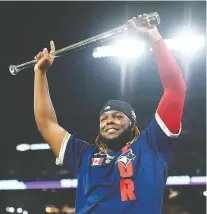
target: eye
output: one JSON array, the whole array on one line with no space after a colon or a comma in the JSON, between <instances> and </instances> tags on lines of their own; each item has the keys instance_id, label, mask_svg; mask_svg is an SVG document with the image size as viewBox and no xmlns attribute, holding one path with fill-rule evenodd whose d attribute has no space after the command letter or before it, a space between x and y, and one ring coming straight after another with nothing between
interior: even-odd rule
<instances>
[{"instance_id":1,"label":"eye","mask_svg":"<svg viewBox=\"0 0 207 214\"><path fill-rule=\"evenodd\" d=\"M108 118L104 117L100 119L102 120L100 121L104 121Z\"/></svg>"},{"instance_id":2,"label":"eye","mask_svg":"<svg viewBox=\"0 0 207 214\"><path fill-rule=\"evenodd\" d=\"M116 115L115 118L120 119L124 118L121 116L123 115Z\"/></svg>"}]
</instances>

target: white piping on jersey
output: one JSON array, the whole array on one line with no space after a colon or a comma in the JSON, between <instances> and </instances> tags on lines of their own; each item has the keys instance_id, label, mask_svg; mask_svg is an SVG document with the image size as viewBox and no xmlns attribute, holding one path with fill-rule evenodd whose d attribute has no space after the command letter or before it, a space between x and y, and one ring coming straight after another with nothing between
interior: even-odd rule
<instances>
[{"instance_id":1,"label":"white piping on jersey","mask_svg":"<svg viewBox=\"0 0 207 214\"><path fill-rule=\"evenodd\" d=\"M70 140L71 133L70 135L67 131L66 133L61 144L60 152L58 157L56 159L56 165L60 165L59 166L63 165L63 161L66 148L69 138Z\"/></svg>"},{"instance_id":2,"label":"white piping on jersey","mask_svg":"<svg viewBox=\"0 0 207 214\"><path fill-rule=\"evenodd\" d=\"M176 134L171 133L170 131L164 123L156 111L155 116L155 118L158 124L163 131L168 137L172 138L176 138L180 135L181 131L181 124L180 127L179 132Z\"/></svg>"},{"instance_id":3,"label":"white piping on jersey","mask_svg":"<svg viewBox=\"0 0 207 214\"><path fill-rule=\"evenodd\" d=\"M96 153L93 155L97 155L102 156L100 155L105 156L106 156L107 159L112 159L116 156L111 156L107 153L101 154L103 153Z\"/></svg>"}]
</instances>

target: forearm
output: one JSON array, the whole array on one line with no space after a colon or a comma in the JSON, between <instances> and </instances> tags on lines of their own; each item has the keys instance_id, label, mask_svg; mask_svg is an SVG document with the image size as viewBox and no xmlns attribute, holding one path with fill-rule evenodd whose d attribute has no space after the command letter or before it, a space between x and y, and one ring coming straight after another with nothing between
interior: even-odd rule
<instances>
[{"instance_id":1,"label":"forearm","mask_svg":"<svg viewBox=\"0 0 207 214\"><path fill-rule=\"evenodd\" d=\"M55 111L50 98L48 84L46 74L46 72L36 71L35 71L34 90L34 110L35 118L37 125L40 130L47 128L49 124L49 122L53 122L57 123L57 119L56 116Z\"/></svg>"},{"instance_id":2,"label":"forearm","mask_svg":"<svg viewBox=\"0 0 207 214\"><path fill-rule=\"evenodd\" d=\"M167 47L164 40L161 38L155 42L152 46L153 51L155 58L156 59L160 75L164 90L173 90L174 92L183 93L185 92L185 88L186 89L184 80L182 76L182 73L174 57L171 52Z\"/></svg>"}]
</instances>

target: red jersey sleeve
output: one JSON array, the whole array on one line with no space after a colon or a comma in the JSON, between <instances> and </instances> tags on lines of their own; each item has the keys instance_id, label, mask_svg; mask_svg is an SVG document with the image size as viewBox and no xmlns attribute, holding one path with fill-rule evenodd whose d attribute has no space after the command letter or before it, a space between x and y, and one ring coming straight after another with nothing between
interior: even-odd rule
<instances>
[{"instance_id":1,"label":"red jersey sleeve","mask_svg":"<svg viewBox=\"0 0 207 214\"><path fill-rule=\"evenodd\" d=\"M164 93L159 103L155 117L158 123L164 132L170 137L176 137L179 133L181 129L181 122L183 110L186 91L186 86L182 74L181 70L176 62L176 61L169 49L167 47L164 40L162 39L155 43L152 47L158 66L159 71L162 83L164 89Z\"/></svg>"}]
</instances>

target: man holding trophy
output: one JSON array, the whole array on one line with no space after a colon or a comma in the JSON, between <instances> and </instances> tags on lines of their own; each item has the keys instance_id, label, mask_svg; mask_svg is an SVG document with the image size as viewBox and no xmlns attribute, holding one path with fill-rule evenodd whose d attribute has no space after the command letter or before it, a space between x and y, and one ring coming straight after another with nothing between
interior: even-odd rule
<instances>
[{"instance_id":1,"label":"man holding trophy","mask_svg":"<svg viewBox=\"0 0 207 214\"><path fill-rule=\"evenodd\" d=\"M110 100L105 104L100 113L100 127L98 135L93 145L77 138L59 125L56 116L49 94L47 79L47 73L54 60L55 46L52 40L50 44L51 49L50 53L45 49L37 54L35 58L36 62L34 69L35 73L34 88L34 110L36 122L40 132L45 140L50 146L57 158L56 163L70 170L73 174L77 176L78 182L76 201L76 214L92 213L99 214L107 213L118 214L160 214L165 186L168 173L168 162L169 156L173 151L175 144L175 139L179 136L181 129L181 122L184 104L186 89L182 74L180 69L171 53L168 49L156 25L151 25L148 14L143 14L128 21L128 25L138 36L140 35L146 39L150 44L157 62L158 68L163 86L164 92L157 109L154 117L149 125L144 131L140 132L137 124L136 115L131 105L125 102L117 100Z\"/></svg>"}]
</instances>

